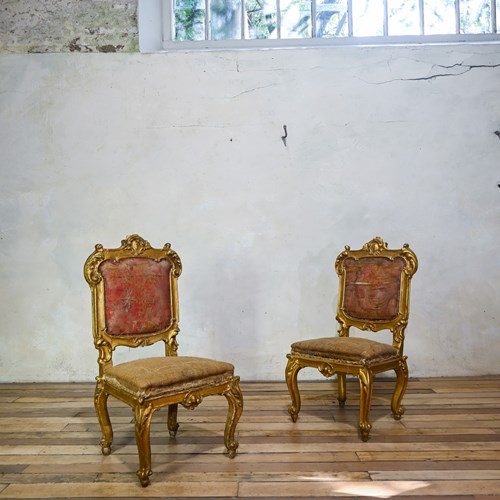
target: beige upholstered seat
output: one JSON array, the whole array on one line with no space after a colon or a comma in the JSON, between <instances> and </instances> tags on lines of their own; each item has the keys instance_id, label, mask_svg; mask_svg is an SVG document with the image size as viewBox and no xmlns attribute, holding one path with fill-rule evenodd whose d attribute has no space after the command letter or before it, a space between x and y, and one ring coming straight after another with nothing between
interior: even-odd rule
<instances>
[{"instance_id":1,"label":"beige upholstered seat","mask_svg":"<svg viewBox=\"0 0 500 500\"><path fill-rule=\"evenodd\" d=\"M341 360L347 363L358 363L365 366L369 366L384 361L395 359L399 356L398 350L391 345L364 338L336 337L327 337L297 342L291 345L291 350L292 354L322 358L331 356L331 353L335 353L336 359Z\"/></svg>"},{"instance_id":2,"label":"beige upholstered seat","mask_svg":"<svg viewBox=\"0 0 500 500\"><path fill-rule=\"evenodd\" d=\"M234 366L229 363L203 358L176 356L178 357L155 357L121 363L108 369L103 376L103 381L109 386L125 392L137 398L155 398L167 396L178 393L194 391L207 384L216 385L226 382L233 377Z\"/></svg>"},{"instance_id":3,"label":"beige upholstered seat","mask_svg":"<svg viewBox=\"0 0 500 500\"><path fill-rule=\"evenodd\" d=\"M360 413L359 428L361 439L367 440L372 426L370 422L370 410L374 376L378 373L390 370L395 370L397 380L391 404L394 418L399 419L404 412L401 402L407 385L408 377L407 357L403 355L404 333L408 322L410 281L418 266L416 257L406 244L399 250L390 250L381 238L377 237L364 245L362 249L353 251L347 246L337 259L335 267L340 279L337 313L337 319L340 325L339 336L298 341L292 344L286 369L286 379L292 402L289 411L293 421L297 420L301 405L297 379L298 372L305 367L317 368L325 377L337 375L339 404L343 406L346 400L346 374L358 376L360 388ZM369 338L349 337L349 331L352 326L364 331L376 332L384 329L392 331L392 344L382 343Z\"/></svg>"},{"instance_id":4,"label":"beige upholstered seat","mask_svg":"<svg viewBox=\"0 0 500 500\"><path fill-rule=\"evenodd\" d=\"M234 375L234 366L229 363L201 357L187 357L177 356L178 345L176 339L179 329L177 282L182 270L180 258L167 244L161 249L155 249L137 234L124 239L118 249L105 249L98 244L85 263L84 274L92 292L93 330L94 343L99 352L99 374L96 379L95 406L103 437L100 444L103 454L110 454L113 434L107 407L108 396L112 395L130 405L135 412L135 428L139 459L138 476L142 486L148 486L151 473L150 427L152 415L162 407L168 407L168 428L171 436L175 436L178 428L177 407L179 403L193 410L207 395L225 395L229 405L224 438L229 457L235 457L238 443L233 436L243 408L243 400L239 385L239 377ZM165 342L165 356L145 358L113 365L112 354L117 346L137 347L150 345L159 341Z\"/></svg>"}]
</instances>

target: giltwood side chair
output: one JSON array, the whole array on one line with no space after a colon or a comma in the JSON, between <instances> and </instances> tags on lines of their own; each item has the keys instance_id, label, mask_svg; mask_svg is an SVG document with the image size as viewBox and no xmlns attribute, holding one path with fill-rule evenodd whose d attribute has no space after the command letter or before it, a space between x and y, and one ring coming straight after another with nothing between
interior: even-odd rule
<instances>
[{"instance_id":1,"label":"giltwood side chair","mask_svg":"<svg viewBox=\"0 0 500 500\"><path fill-rule=\"evenodd\" d=\"M178 403L192 410L208 395L225 395L229 405L223 441L230 459L235 456L238 445L234 435L243 407L243 399L239 385L239 377L234 375L234 366L230 363L203 358L177 356L178 345L176 339L179 329L179 314L177 282L182 270L180 258L168 243L161 249L155 249L137 234L124 239L118 249L105 249L99 243L84 265L84 275L91 289L94 345L99 352L98 361L99 370L95 391L95 406L103 437L100 442L102 453L107 456L111 451L113 433L107 407L108 396L111 395L131 406L135 415L135 433L139 459L138 477L142 486L148 486L151 473L150 425L153 414L162 407L168 406L167 424L171 437L175 436L178 428L177 417ZM112 352L119 346L133 347L148 346L159 341L165 342L165 356L145 358L113 365Z\"/></svg>"},{"instance_id":2,"label":"giltwood side chair","mask_svg":"<svg viewBox=\"0 0 500 500\"><path fill-rule=\"evenodd\" d=\"M335 267L339 280L338 306L336 318L340 325L338 337L330 337L299 341L292 344L285 373L286 380L292 403L288 410L293 422L297 420L301 406L297 377L299 371L305 367L317 368L324 377L337 376L339 406L344 407L346 399L346 374L354 375L359 378L360 399L359 433L363 442L368 440L371 427L370 414L374 378L377 373L394 370L397 378L391 404L394 419L400 419L404 412L401 402L408 383L407 357L403 353L405 330L408 322L411 279L418 267L417 257L406 243L401 250L389 250L387 244L379 236L366 243L360 250L351 250L349 246L336 258ZM381 343L368 338L350 337L349 333L351 326L363 331L376 332L389 329L392 333L392 344Z\"/></svg>"}]
</instances>

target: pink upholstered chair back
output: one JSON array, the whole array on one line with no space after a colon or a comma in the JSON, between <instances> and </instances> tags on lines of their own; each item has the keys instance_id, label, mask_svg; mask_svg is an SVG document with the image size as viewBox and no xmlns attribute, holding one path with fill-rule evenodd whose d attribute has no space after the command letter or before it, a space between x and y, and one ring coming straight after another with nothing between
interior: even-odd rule
<instances>
[{"instance_id":1,"label":"pink upholstered chair back","mask_svg":"<svg viewBox=\"0 0 500 500\"><path fill-rule=\"evenodd\" d=\"M161 249L152 248L148 242L137 235L132 235L123 240L120 248L106 249L100 244L85 262L84 274L92 292L93 326L94 344L100 353L99 360L101 371L112 365L113 350L118 346L136 347L150 345L161 340L165 342L167 355L176 355L179 314L177 286L177 281L182 271L181 261L176 252L167 244Z\"/></svg>"},{"instance_id":2,"label":"pink upholstered chair back","mask_svg":"<svg viewBox=\"0 0 500 500\"><path fill-rule=\"evenodd\" d=\"M172 266L171 262L165 259L158 261L146 258L127 258L120 260L106 260L99 266L99 270L103 277L104 286L105 321L107 333L111 336L126 336L156 333L169 327L172 319L171 308L170 273Z\"/></svg>"},{"instance_id":3,"label":"pink upholstered chair back","mask_svg":"<svg viewBox=\"0 0 500 500\"><path fill-rule=\"evenodd\" d=\"M398 316L400 303L401 285L401 275L406 263L400 257L393 260L381 257L368 257L358 260L348 259L344 262L345 276L344 305L344 313L351 318L362 321L392 321Z\"/></svg>"},{"instance_id":4,"label":"pink upholstered chair back","mask_svg":"<svg viewBox=\"0 0 500 500\"><path fill-rule=\"evenodd\" d=\"M337 319L340 325L339 336L349 336L349 328L353 327L367 331L391 330L393 334L393 346L402 353L404 338L404 332L408 322L409 312L410 281L418 266L417 258L406 243L401 249L388 249L387 244L379 236L367 243L359 250L352 250L347 245L343 252L337 257L335 267L339 277L339 292L337 312Z\"/></svg>"}]
</instances>

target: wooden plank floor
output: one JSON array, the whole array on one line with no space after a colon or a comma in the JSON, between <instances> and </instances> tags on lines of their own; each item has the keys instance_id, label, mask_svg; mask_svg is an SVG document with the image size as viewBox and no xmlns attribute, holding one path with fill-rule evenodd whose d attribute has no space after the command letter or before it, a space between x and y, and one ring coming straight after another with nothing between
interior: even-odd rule
<instances>
[{"instance_id":1,"label":"wooden plank floor","mask_svg":"<svg viewBox=\"0 0 500 500\"><path fill-rule=\"evenodd\" d=\"M0 500L19 498L76 498L87 499L110 498L171 498L182 499L243 498L247 499L340 498L395 498L500 499L500 377L476 378L435 378L411 380L404 401L406 413L400 422L392 419L389 405L393 381L385 379L376 380L372 409L373 426L370 442L362 443L357 436L358 409L358 388L355 380L348 381L348 402L343 410L333 403L336 388L331 381L301 383L303 406L297 423L292 423L287 413L289 397L284 383L243 383L245 407L238 429L240 448L236 459L230 460L223 453L223 430L227 405L224 397L209 397L194 411L179 408L180 428L176 439L170 439L166 427L166 411L156 412L152 426L153 474L149 488L141 489L135 475L137 460L132 411L110 397L110 413L115 435L113 453L105 458L98 447L100 431L93 409L93 384L0 384Z\"/></svg>"}]
</instances>

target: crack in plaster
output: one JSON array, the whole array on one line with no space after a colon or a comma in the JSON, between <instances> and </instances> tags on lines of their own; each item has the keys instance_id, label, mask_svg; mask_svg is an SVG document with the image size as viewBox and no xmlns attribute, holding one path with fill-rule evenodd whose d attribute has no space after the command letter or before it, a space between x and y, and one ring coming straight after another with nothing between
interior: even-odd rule
<instances>
[{"instance_id":1,"label":"crack in plaster","mask_svg":"<svg viewBox=\"0 0 500 500\"><path fill-rule=\"evenodd\" d=\"M437 64L433 64L432 68L438 67L444 69L463 68L463 71L456 73L438 73L433 75L420 77L408 78L398 78L380 82L374 82L374 84L379 85L387 84L398 81L424 81L431 80L439 78L460 76L465 74L469 72L474 69L483 68L496 68L500 67L500 64L479 64L477 65L460 63L456 63L448 66Z\"/></svg>"},{"instance_id":2,"label":"crack in plaster","mask_svg":"<svg viewBox=\"0 0 500 500\"><path fill-rule=\"evenodd\" d=\"M230 97L232 98L236 98L242 95L253 92L259 90L268 88L276 86L276 84L268 84L270 85L266 85L252 88L241 92Z\"/></svg>"}]
</instances>

